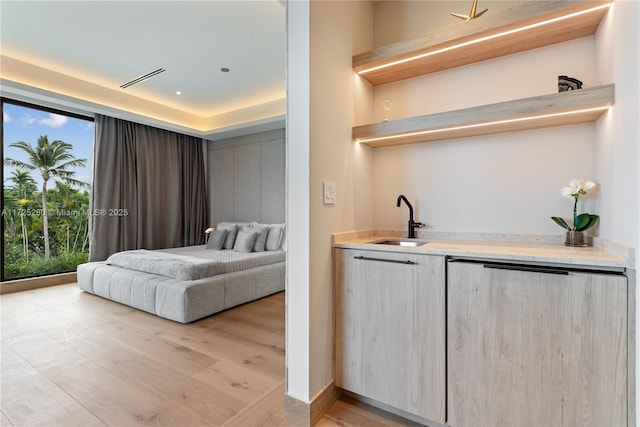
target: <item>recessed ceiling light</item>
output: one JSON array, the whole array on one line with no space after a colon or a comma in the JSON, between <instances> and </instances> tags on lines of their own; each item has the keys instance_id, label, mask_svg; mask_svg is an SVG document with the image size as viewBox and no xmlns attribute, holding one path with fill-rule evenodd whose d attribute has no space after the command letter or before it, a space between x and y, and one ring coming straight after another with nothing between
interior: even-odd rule
<instances>
[{"instance_id":1,"label":"recessed ceiling light","mask_svg":"<svg viewBox=\"0 0 640 427\"><path fill-rule=\"evenodd\" d=\"M221 71L226 73L230 71L230 69L225 67L224 67L220 69Z\"/></svg>"}]
</instances>

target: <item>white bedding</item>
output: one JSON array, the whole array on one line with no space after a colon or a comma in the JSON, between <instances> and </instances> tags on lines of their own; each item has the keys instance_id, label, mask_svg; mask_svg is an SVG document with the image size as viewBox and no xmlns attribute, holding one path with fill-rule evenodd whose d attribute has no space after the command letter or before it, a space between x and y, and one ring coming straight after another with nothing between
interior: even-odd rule
<instances>
[{"instance_id":1,"label":"white bedding","mask_svg":"<svg viewBox=\"0 0 640 427\"><path fill-rule=\"evenodd\" d=\"M286 256L285 251L274 251L243 253L230 250L208 250L205 245L157 250L136 250L120 252L112 255L106 260L106 264L132 270L155 274L180 280L195 280L244 270L285 261Z\"/></svg>"}]
</instances>

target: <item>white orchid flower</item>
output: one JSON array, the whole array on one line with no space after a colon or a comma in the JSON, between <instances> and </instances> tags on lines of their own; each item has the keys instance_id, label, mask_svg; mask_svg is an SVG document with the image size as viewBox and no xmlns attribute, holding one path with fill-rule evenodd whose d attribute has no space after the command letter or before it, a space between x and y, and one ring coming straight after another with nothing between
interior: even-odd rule
<instances>
[{"instance_id":1,"label":"white orchid flower","mask_svg":"<svg viewBox=\"0 0 640 427\"><path fill-rule=\"evenodd\" d=\"M573 197L574 189L571 187L564 187L562 188L561 189L561 195L564 197L568 198L572 198Z\"/></svg>"},{"instance_id":2,"label":"white orchid flower","mask_svg":"<svg viewBox=\"0 0 640 427\"><path fill-rule=\"evenodd\" d=\"M570 198L586 194L588 190L592 189L596 186L595 182L583 180L573 179L569 182L569 186L561 188L561 195L564 197Z\"/></svg>"}]
</instances>

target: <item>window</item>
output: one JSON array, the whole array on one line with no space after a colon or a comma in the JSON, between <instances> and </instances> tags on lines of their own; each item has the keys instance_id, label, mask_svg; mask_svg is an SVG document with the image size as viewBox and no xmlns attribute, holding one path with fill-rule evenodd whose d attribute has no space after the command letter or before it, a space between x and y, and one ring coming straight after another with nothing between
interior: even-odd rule
<instances>
[{"instance_id":1,"label":"window","mask_svg":"<svg viewBox=\"0 0 640 427\"><path fill-rule=\"evenodd\" d=\"M5 280L74 271L77 265L87 261L88 249L89 186L91 180L91 165L94 130L93 119L24 103L1 99L3 117L2 140L3 169L2 174L2 261L1 280Z\"/></svg>"}]
</instances>

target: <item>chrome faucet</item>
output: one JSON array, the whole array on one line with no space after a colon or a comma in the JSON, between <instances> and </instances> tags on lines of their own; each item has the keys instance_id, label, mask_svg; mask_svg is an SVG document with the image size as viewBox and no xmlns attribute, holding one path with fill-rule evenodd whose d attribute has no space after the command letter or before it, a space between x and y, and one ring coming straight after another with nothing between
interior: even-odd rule
<instances>
[{"instance_id":1,"label":"chrome faucet","mask_svg":"<svg viewBox=\"0 0 640 427\"><path fill-rule=\"evenodd\" d=\"M424 225L419 222L414 222L413 212L413 208L411 204L405 196L402 194L397 197L397 207L401 207L401 201L404 201L407 206L408 206L409 210L408 233L408 238L415 238L415 228L421 227Z\"/></svg>"}]
</instances>

